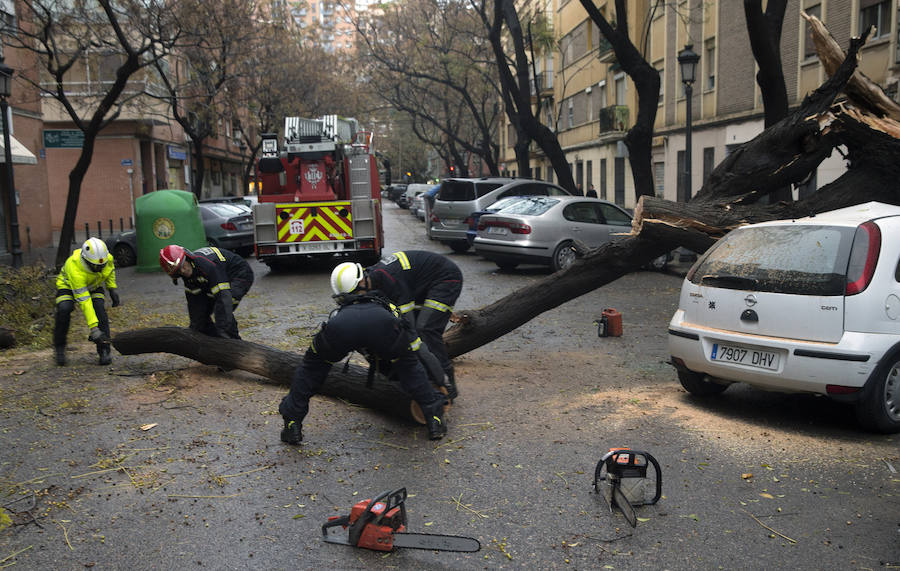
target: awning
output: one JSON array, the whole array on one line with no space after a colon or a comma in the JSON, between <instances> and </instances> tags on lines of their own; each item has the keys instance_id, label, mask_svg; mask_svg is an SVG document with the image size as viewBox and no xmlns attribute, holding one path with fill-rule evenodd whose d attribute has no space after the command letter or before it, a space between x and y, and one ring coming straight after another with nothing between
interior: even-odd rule
<instances>
[{"instance_id":1,"label":"awning","mask_svg":"<svg viewBox=\"0 0 900 571\"><path fill-rule=\"evenodd\" d=\"M33 154L22 144L11 135L10 136L12 160L13 164L37 164L37 160L34 154ZM0 135L0 164L5 163L5 148L2 135Z\"/></svg>"}]
</instances>

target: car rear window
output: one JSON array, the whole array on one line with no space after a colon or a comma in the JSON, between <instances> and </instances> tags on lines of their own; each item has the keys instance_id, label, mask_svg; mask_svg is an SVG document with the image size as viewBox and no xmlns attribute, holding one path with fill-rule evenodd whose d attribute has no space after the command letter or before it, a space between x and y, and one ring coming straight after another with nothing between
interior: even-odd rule
<instances>
[{"instance_id":1,"label":"car rear window","mask_svg":"<svg viewBox=\"0 0 900 571\"><path fill-rule=\"evenodd\" d=\"M476 200L474 183L467 181L444 181L438 194L438 199L445 201L465 201Z\"/></svg>"},{"instance_id":2,"label":"car rear window","mask_svg":"<svg viewBox=\"0 0 900 571\"><path fill-rule=\"evenodd\" d=\"M530 197L517 201L498 211L498 214L514 214L535 216L540 215L559 203L559 200L543 196L539 197Z\"/></svg>"},{"instance_id":3,"label":"car rear window","mask_svg":"<svg viewBox=\"0 0 900 571\"><path fill-rule=\"evenodd\" d=\"M803 295L835 296L844 294L847 269L855 228L827 226L792 225L755 227L734 230L718 242L698 263L689 277L692 283L723 288Z\"/></svg>"}]
</instances>

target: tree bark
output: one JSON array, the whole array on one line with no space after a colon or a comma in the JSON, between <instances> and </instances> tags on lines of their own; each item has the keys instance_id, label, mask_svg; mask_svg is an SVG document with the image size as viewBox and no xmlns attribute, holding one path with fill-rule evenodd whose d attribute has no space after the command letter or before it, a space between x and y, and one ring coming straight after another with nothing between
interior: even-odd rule
<instances>
[{"instance_id":1,"label":"tree bark","mask_svg":"<svg viewBox=\"0 0 900 571\"><path fill-rule=\"evenodd\" d=\"M239 369L265 377L281 385L290 386L293 372L303 359L302 355L278 350L267 346L246 341L210 337L185 328L173 327L160 327L127 331L117 334L112 340L112 344L119 353L127 355L161 352L179 355L206 364L231 369ZM335 364L322 388L322 395L340 398L399 418L424 424L420 408L399 386L382 375L376 374L371 388L366 387L368 369L352 364L347 366Z\"/></svg>"}]
</instances>

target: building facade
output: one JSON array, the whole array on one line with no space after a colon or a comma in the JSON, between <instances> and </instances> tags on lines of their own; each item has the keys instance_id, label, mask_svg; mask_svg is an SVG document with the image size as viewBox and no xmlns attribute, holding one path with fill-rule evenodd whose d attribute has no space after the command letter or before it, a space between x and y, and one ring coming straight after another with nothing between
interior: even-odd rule
<instances>
[{"instance_id":1,"label":"building facade","mask_svg":"<svg viewBox=\"0 0 900 571\"><path fill-rule=\"evenodd\" d=\"M755 76L757 69L751 50L741 0L694 1L663 3L628 0L629 36L651 65L660 72L661 85L653 144L653 172L657 197L685 201L699 190L714 167L736 148L763 131L763 104ZM524 3L519 12L531 16L538 12L551 16L559 49L536 62L542 79L537 87L549 99L541 115L546 124L554 126L577 183L585 190L594 187L599 196L626 207L635 206L634 186L623 135L634 123L638 97L632 81L619 69L612 51L577 0L551 0L545 3ZM789 0L784 21L781 46L782 64L791 107L798 106L805 96L828 79L817 57L801 10L820 18L845 50L851 38L870 25L877 26L862 52L859 69L897 100L900 54L897 0ZM691 180L687 184L685 159L686 101L677 56L688 44L700 57L691 100L692 127ZM806 194L837 178L845 170L842 158L836 154L821 164L815 176L795 191L795 195ZM532 177L553 180L548 161L535 146L531 154ZM505 169L514 175L513 132L507 128L502 137ZM616 19L612 1L597 5L610 20Z\"/></svg>"}]
</instances>

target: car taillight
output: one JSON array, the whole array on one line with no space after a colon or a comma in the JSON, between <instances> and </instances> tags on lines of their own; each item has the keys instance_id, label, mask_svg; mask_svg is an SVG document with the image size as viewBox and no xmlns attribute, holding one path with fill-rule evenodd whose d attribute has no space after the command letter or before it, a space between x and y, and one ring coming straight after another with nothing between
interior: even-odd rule
<instances>
[{"instance_id":1,"label":"car taillight","mask_svg":"<svg viewBox=\"0 0 900 571\"><path fill-rule=\"evenodd\" d=\"M531 233L532 229L529 225L517 222L495 221L489 222L479 222L478 229L479 231L483 230L489 226L505 227L509 229L512 234L526 235Z\"/></svg>"},{"instance_id":2,"label":"car taillight","mask_svg":"<svg viewBox=\"0 0 900 571\"><path fill-rule=\"evenodd\" d=\"M852 394L860 391L862 387L855 387L830 384L826 384L826 393L830 395L835 395Z\"/></svg>"},{"instance_id":3,"label":"car taillight","mask_svg":"<svg viewBox=\"0 0 900 571\"><path fill-rule=\"evenodd\" d=\"M464 220L464 224L465 224L470 227L473 225L474 221L473 217L469 216Z\"/></svg>"},{"instance_id":4,"label":"car taillight","mask_svg":"<svg viewBox=\"0 0 900 571\"><path fill-rule=\"evenodd\" d=\"M431 218L431 222L440 222L440 220L436 215L432 213Z\"/></svg>"},{"instance_id":5,"label":"car taillight","mask_svg":"<svg viewBox=\"0 0 900 571\"><path fill-rule=\"evenodd\" d=\"M236 225L232 222L228 221L230 222L223 223L222 222L221 227L226 230L232 231L236 231L237 229Z\"/></svg>"},{"instance_id":6,"label":"car taillight","mask_svg":"<svg viewBox=\"0 0 900 571\"><path fill-rule=\"evenodd\" d=\"M881 237L880 228L872 221L861 224L857 229L853 240L847 272L847 279L845 292L848 296L860 293L866 289L869 284L874 273L880 251Z\"/></svg>"}]
</instances>

